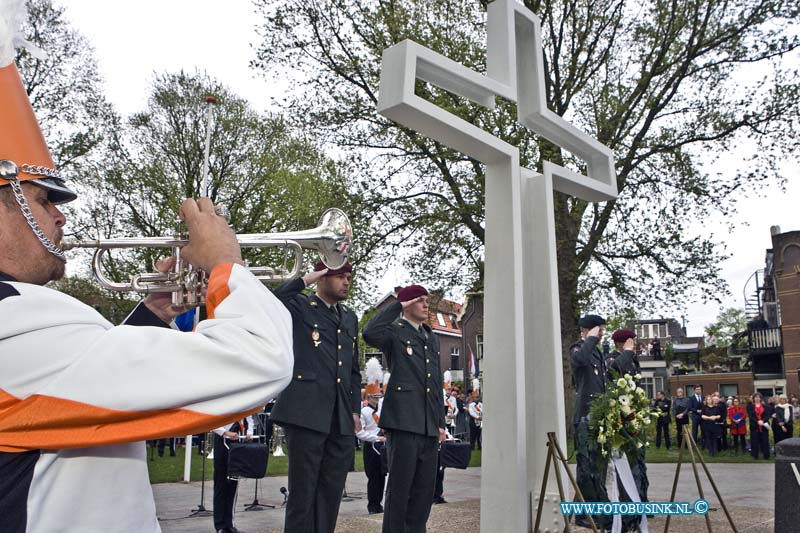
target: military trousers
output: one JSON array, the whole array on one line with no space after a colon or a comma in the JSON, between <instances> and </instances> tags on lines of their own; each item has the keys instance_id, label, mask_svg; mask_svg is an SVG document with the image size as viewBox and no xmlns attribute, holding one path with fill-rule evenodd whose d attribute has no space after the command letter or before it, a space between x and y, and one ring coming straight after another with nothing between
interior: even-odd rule
<instances>
[{"instance_id":1,"label":"military trousers","mask_svg":"<svg viewBox=\"0 0 800 533\"><path fill-rule=\"evenodd\" d=\"M598 447L590 449L589 442L590 437L588 419L584 417L574 426L574 446L576 457L576 480L585 502L609 502L606 486L606 480L608 461L602 455ZM611 526L611 516L593 515L593 520L598 528ZM576 519L585 519L585 516L577 516ZM575 501L579 501L576 495Z\"/></svg>"},{"instance_id":2,"label":"military trousers","mask_svg":"<svg viewBox=\"0 0 800 533\"><path fill-rule=\"evenodd\" d=\"M355 453L354 435L328 434L288 424L284 426L288 448L288 487L289 493L287 502L284 529L285 533L333 533L336 523L347 474Z\"/></svg>"},{"instance_id":3,"label":"military trousers","mask_svg":"<svg viewBox=\"0 0 800 533\"><path fill-rule=\"evenodd\" d=\"M382 533L425 533L427 521L431 510L438 463L438 438L397 430L392 430L387 433L387 439L385 448L388 458L389 474L384 509Z\"/></svg>"}]
</instances>

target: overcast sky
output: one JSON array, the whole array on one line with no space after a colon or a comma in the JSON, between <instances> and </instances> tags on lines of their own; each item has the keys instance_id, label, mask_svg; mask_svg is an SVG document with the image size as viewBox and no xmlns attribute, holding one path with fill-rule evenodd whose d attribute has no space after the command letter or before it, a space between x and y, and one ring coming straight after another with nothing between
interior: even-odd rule
<instances>
[{"instance_id":1,"label":"overcast sky","mask_svg":"<svg viewBox=\"0 0 800 533\"><path fill-rule=\"evenodd\" d=\"M260 110L271 110L271 98L280 96L287 87L265 79L248 66L255 55L252 48L260 41L254 29L258 20L249 0L229 0L224 2L205 0L141 0L129 3L92 0L70 0L64 3L67 16L75 28L88 38L94 47L109 99L123 116L144 109L153 73L185 71L189 72L202 71L219 80ZM757 268L763 268L765 250L771 246L770 225L780 225L783 231L800 230L798 218L798 201L800 190L796 177L796 160L783 163L789 182L785 195L775 186L761 192L762 197L745 199L741 204L736 221L740 226L731 235L714 221L703 221L702 226L717 235L732 256L723 266L723 274L733 294L724 302L726 306L743 306L742 292L745 281ZM704 326L714 320L719 309L717 305L689 304L685 313L689 335L701 335ZM402 272L393 269L380 284L382 292L407 282ZM680 311L667 312L663 315L680 318Z\"/></svg>"}]
</instances>

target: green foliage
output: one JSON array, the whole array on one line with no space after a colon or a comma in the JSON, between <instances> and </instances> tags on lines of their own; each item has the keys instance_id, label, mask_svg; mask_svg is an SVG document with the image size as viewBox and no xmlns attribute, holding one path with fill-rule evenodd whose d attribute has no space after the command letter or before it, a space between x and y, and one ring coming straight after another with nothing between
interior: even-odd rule
<instances>
[{"instance_id":1,"label":"green foliage","mask_svg":"<svg viewBox=\"0 0 800 533\"><path fill-rule=\"evenodd\" d=\"M541 18L545 53L545 82L549 108L615 151L619 199L595 205L557 194L555 204L563 338L575 339L578 310L590 306L632 306L644 310L685 303L690 298L716 299L727 292L718 267L724 254L713 236L689 223L735 212L736 200L778 175L777 162L797 147L795 132L798 115L798 76L789 59L800 43L790 26L797 13L796 3L782 0L744 0L733 5L712 0L689 0L679 7L657 0L524 1ZM479 285L484 243L484 170L481 164L375 114L381 52L387 47L410 38L480 73L485 72L485 1L463 0L256 0L264 21L256 68L296 77L300 90L283 103L303 128L317 133L348 155L358 173L354 185L364 195L366 210L381 221L381 229L370 235L368 247L376 274L384 271L386 257L399 255L404 264L430 284L443 287ZM583 163L516 124L515 106L502 100L492 112L419 81L417 95L520 148L522 165L540 169L543 158L581 171ZM713 174L706 169L745 138L756 148L737 151L745 161L735 173ZM759 67L770 76L748 75Z\"/></svg>"},{"instance_id":2,"label":"green foliage","mask_svg":"<svg viewBox=\"0 0 800 533\"><path fill-rule=\"evenodd\" d=\"M271 233L311 229L318 225L318 219L326 208L336 206L349 213L357 237L368 222L357 216L357 198L348 191L343 168L321 154L312 141L298 134L278 115L259 115L243 100L206 75L178 73L156 76L146 110L131 116L115 134L106 167L86 173L82 189L83 211L77 222L81 235L122 236L153 236L172 235L178 228L176 221L183 198L200 196L208 109L203 99L209 94L215 95L220 103L211 110L214 116L210 150L208 195L214 202L224 204L230 210L230 223L237 233ZM107 265L107 275L124 280L132 272L152 271L156 258L167 254L168 250L141 249L115 253ZM245 249L242 254L253 266L292 266L294 256L284 246L266 249ZM302 272L319 259L309 254L303 259Z\"/></svg>"},{"instance_id":3,"label":"green foliage","mask_svg":"<svg viewBox=\"0 0 800 533\"><path fill-rule=\"evenodd\" d=\"M721 309L715 323L706 326L705 331L706 337L710 339L715 339L715 345L724 348L729 346L733 341L736 334L747 330L747 319L742 308L731 308Z\"/></svg>"},{"instance_id":4,"label":"green foliage","mask_svg":"<svg viewBox=\"0 0 800 533\"><path fill-rule=\"evenodd\" d=\"M86 278L69 276L49 284L49 287L69 295L92 307L113 324L120 324L134 308L137 303L126 294L110 292L102 289L95 283Z\"/></svg>"}]
</instances>

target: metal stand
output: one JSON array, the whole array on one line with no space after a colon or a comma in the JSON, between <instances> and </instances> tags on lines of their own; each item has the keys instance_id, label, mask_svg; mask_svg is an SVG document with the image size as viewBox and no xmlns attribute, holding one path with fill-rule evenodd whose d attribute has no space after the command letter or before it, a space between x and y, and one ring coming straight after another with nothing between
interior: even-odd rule
<instances>
[{"instance_id":1,"label":"metal stand","mask_svg":"<svg viewBox=\"0 0 800 533\"><path fill-rule=\"evenodd\" d=\"M203 455L201 481L201 498L197 509L193 509L189 516L190 517L204 517L213 515L213 511L207 510L204 506L204 492L206 468L206 461L208 454L209 436L207 433L205 441L205 449ZM186 448L186 453L191 453L191 442Z\"/></svg>"},{"instance_id":2,"label":"metal stand","mask_svg":"<svg viewBox=\"0 0 800 533\"><path fill-rule=\"evenodd\" d=\"M701 464L718 500L724 511L733 532L739 533L716 485L686 424L683 428L683 444L680 448L677 466L670 499L670 502L674 502L683 458L684 449L688 450L690 457L699 495L701 499L705 499L695 457L695 452ZM708 511L705 515L705 519L708 533L712 533L712 528ZM669 530L671 515L667 515L664 532L667 533Z\"/></svg>"},{"instance_id":3,"label":"metal stand","mask_svg":"<svg viewBox=\"0 0 800 533\"><path fill-rule=\"evenodd\" d=\"M561 501L566 501L566 497L563 486L560 470L555 461L560 461L563 465L568 476L571 484L575 491L576 496L581 502L585 501L574 477L568 466L568 462L566 457L557 442L556 436L554 432L548 432L547 455L544 474L540 491L535 523L531 532L538 532L543 508L544 499L551 462L554 464L555 475L558 486L559 494ZM587 515L593 532L598 533L598 530L591 515ZM570 533L571 531L568 517L565 520L565 532ZM533 497L531 493L531 501Z\"/></svg>"},{"instance_id":4,"label":"metal stand","mask_svg":"<svg viewBox=\"0 0 800 533\"><path fill-rule=\"evenodd\" d=\"M253 502L250 504L245 506L245 511L260 511L268 508L274 509L278 506L270 504L263 504L259 503L258 496L258 485L260 480L256 478L255 483L255 493Z\"/></svg>"}]
</instances>

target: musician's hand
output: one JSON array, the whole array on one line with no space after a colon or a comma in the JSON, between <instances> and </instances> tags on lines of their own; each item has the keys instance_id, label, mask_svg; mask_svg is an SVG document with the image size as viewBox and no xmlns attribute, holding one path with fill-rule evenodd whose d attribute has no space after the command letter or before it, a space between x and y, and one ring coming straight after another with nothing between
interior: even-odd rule
<instances>
[{"instance_id":1,"label":"musician's hand","mask_svg":"<svg viewBox=\"0 0 800 533\"><path fill-rule=\"evenodd\" d=\"M180 308L172 307L172 293L152 293L147 296L143 302L146 307L168 325L173 319L191 308L191 306L187 306ZM175 263L175 258L171 256L170 257L162 258L157 261L155 267L158 272L163 273L169 272L173 267Z\"/></svg>"},{"instance_id":2,"label":"musician's hand","mask_svg":"<svg viewBox=\"0 0 800 533\"><path fill-rule=\"evenodd\" d=\"M315 283L320 279L325 276L328 272L328 268L318 271L312 271L302 277L306 287L309 287Z\"/></svg>"},{"instance_id":3,"label":"musician's hand","mask_svg":"<svg viewBox=\"0 0 800 533\"><path fill-rule=\"evenodd\" d=\"M245 440L249 442L253 440L253 435L248 435L250 434L246 435Z\"/></svg>"},{"instance_id":4,"label":"musician's hand","mask_svg":"<svg viewBox=\"0 0 800 533\"><path fill-rule=\"evenodd\" d=\"M239 439L239 435L237 432L229 431L225 431L223 435L223 437L231 440L237 440Z\"/></svg>"},{"instance_id":5,"label":"musician's hand","mask_svg":"<svg viewBox=\"0 0 800 533\"><path fill-rule=\"evenodd\" d=\"M635 347L635 341L631 338L627 340L626 340L623 346L623 350L632 351L634 351Z\"/></svg>"},{"instance_id":6,"label":"musician's hand","mask_svg":"<svg viewBox=\"0 0 800 533\"><path fill-rule=\"evenodd\" d=\"M439 428L439 439L438 441L440 444L446 440L446 432L444 428Z\"/></svg>"},{"instance_id":7,"label":"musician's hand","mask_svg":"<svg viewBox=\"0 0 800 533\"><path fill-rule=\"evenodd\" d=\"M183 257L192 265L207 272L211 272L216 265L226 263L234 263L243 264L240 247L236 235L229 226L226 219L216 214L215 207L210 198L201 198L196 201L192 199L187 199L181 204L180 217L187 225L190 241L182 250Z\"/></svg>"},{"instance_id":8,"label":"musician's hand","mask_svg":"<svg viewBox=\"0 0 800 533\"><path fill-rule=\"evenodd\" d=\"M360 417L359 415L354 413L353 416L355 431L356 433L361 431L362 427Z\"/></svg>"},{"instance_id":9,"label":"musician's hand","mask_svg":"<svg viewBox=\"0 0 800 533\"><path fill-rule=\"evenodd\" d=\"M376 439L377 442L384 442L386 441L386 437L384 436L378 436Z\"/></svg>"}]
</instances>

